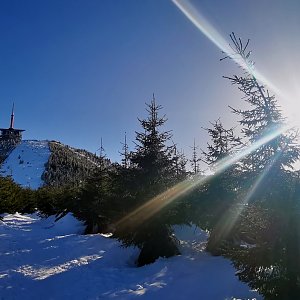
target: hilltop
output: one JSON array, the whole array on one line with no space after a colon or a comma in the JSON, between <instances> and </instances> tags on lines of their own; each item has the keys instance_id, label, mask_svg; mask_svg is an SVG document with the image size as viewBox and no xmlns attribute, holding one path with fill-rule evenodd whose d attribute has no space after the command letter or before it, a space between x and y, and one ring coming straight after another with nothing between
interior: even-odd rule
<instances>
[{"instance_id":1,"label":"hilltop","mask_svg":"<svg viewBox=\"0 0 300 300\"><path fill-rule=\"evenodd\" d=\"M0 169L0 174L3 176L12 176L15 182L19 184L24 187L29 187L33 189L36 189L42 186L44 183L42 179L42 176L45 171L45 168L51 154L48 141L35 141L23 141L13 149L3 163Z\"/></svg>"},{"instance_id":2,"label":"hilltop","mask_svg":"<svg viewBox=\"0 0 300 300\"><path fill-rule=\"evenodd\" d=\"M82 180L92 173L94 169L98 167L102 159L86 150L78 149L68 146L56 141L23 140L6 152L6 156L0 168L0 175L5 176L11 176L14 181L24 187L28 187L32 189L36 189L45 185L50 186L59 186L67 184L72 185L76 185L80 184ZM109 160L105 160L105 164L110 164Z\"/></svg>"}]
</instances>

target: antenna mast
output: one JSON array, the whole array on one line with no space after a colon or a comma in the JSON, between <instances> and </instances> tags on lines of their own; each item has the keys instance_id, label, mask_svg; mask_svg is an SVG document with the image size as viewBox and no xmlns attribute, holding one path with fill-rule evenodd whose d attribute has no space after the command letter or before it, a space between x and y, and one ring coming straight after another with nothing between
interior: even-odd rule
<instances>
[{"instance_id":1,"label":"antenna mast","mask_svg":"<svg viewBox=\"0 0 300 300\"><path fill-rule=\"evenodd\" d=\"M13 103L11 116L10 123L10 129L13 129L14 125L14 103Z\"/></svg>"}]
</instances>

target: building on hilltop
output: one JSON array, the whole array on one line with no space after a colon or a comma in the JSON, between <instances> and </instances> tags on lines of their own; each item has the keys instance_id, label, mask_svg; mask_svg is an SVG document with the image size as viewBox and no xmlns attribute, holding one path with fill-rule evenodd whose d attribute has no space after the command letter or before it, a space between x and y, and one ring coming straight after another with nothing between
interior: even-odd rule
<instances>
[{"instance_id":1,"label":"building on hilltop","mask_svg":"<svg viewBox=\"0 0 300 300\"><path fill-rule=\"evenodd\" d=\"M21 142L22 138L22 132L26 130L20 129L15 129L14 126L14 104L13 104L11 116L10 121L10 127L8 128L0 128L0 142L9 142L13 144L17 144Z\"/></svg>"},{"instance_id":2,"label":"building on hilltop","mask_svg":"<svg viewBox=\"0 0 300 300\"><path fill-rule=\"evenodd\" d=\"M11 116L10 121L10 127L8 128L0 128L0 164L7 158L9 154L22 140L22 132L26 130L19 129L15 129L14 126L14 104L13 104Z\"/></svg>"}]
</instances>

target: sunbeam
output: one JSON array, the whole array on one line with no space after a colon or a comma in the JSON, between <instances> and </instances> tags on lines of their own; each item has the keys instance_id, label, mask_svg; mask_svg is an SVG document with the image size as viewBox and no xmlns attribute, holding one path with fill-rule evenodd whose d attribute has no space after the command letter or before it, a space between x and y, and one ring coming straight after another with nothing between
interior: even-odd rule
<instances>
[{"instance_id":1,"label":"sunbeam","mask_svg":"<svg viewBox=\"0 0 300 300\"><path fill-rule=\"evenodd\" d=\"M244 198L239 204L234 207L235 210L230 210L225 213L217 223L215 228L218 228L218 232L217 237L214 237L214 243L217 243L226 238L231 232L233 228L236 223L252 197L268 174L271 169L279 158L281 154L280 152L275 155L273 159L257 178L253 185L249 190Z\"/></svg>"},{"instance_id":2,"label":"sunbeam","mask_svg":"<svg viewBox=\"0 0 300 300\"><path fill-rule=\"evenodd\" d=\"M281 134L291 129L291 126L285 125L273 130L273 131L268 134L267 134L252 144L236 154L236 155L231 157L231 156L226 157L220 161L217 165L216 169L216 173L220 173L227 169L230 166L241 160L244 157L248 155L263 145L269 142L277 137Z\"/></svg>"},{"instance_id":3,"label":"sunbeam","mask_svg":"<svg viewBox=\"0 0 300 300\"><path fill-rule=\"evenodd\" d=\"M227 42L217 30L217 29L212 26L206 18L202 15L200 11L193 6L190 2L191 1L171 0L178 8L198 29L212 42L223 52L228 56L232 58L238 65L245 69L257 79L270 88L274 93L288 101L290 100L281 90L262 74L257 70L248 65L245 61L235 56L232 49Z\"/></svg>"},{"instance_id":4,"label":"sunbeam","mask_svg":"<svg viewBox=\"0 0 300 300\"><path fill-rule=\"evenodd\" d=\"M273 159L261 174L260 174L255 182L251 188L248 192L245 198L242 202L244 204L250 203L249 202L251 198L255 193L258 188L261 184L271 169L279 158L281 154L279 151L274 157Z\"/></svg>"},{"instance_id":5,"label":"sunbeam","mask_svg":"<svg viewBox=\"0 0 300 300\"><path fill-rule=\"evenodd\" d=\"M128 227L134 227L138 226L147 220L169 204L178 199L185 194L190 192L196 187L205 184L210 178L223 172L249 154L258 149L258 148L274 139L284 132L290 128L287 126L283 126L280 128L278 128L251 145L251 146L244 149L233 156L229 156L221 160L216 167L215 172L213 176L201 177L197 179L191 180L185 180L172 187L166 191L149 200L141 206L136 209L114 224L114 228L115 227L123 228L123 230Z\"/></svg>"},{"instance_id":6,"label":"sunbeam","mask_svg":"<svg viewBox=\"0 0 300 300\"><path fill-rule=\"evenodd\" d=\"M203 184L207 181L207 177L203 177L196 180L185 180L177 184L166 191L158 195L150 200L127 215L119 221L115 223L115 227L119 227L125 229L131 226L135 227L138 226L148 219L154 215L166 206L185 194L189 192L194 188L199 185Z\"/></svg>"}]
</instances>

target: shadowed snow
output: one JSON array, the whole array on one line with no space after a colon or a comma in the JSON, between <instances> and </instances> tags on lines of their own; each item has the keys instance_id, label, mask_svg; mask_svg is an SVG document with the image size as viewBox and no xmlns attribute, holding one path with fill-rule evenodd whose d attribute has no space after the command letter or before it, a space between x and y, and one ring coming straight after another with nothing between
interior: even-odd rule
<instances>
[{"instance_id":1,"label":"shadowed snow","mask_svg":"<svg viewBox=\"0 0 300 300\"><path fill-rule=\"evenodd\" d=\"M175 227L176 235L180 241L182 255L166 259L161 258L154 263L140 268L133 266L139 252L134 248L122 248L117 240L100 235L80 235L84 229L83 225L70 214L55 223L53 217L46 219L41 219L36 215L25 215L15 214L2 216L4 221L0 223L0 299L79 299L150 299L206 299L210 300L229 299L262 299L257 293L250 290L246 284L241 283L235 275L235 270L231 265L230 261L220 257L213 257L203 251L206 242L207 234L196 227Z\"/></svg>"}]
</instances>

